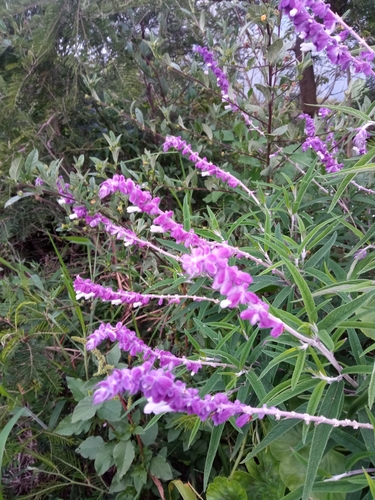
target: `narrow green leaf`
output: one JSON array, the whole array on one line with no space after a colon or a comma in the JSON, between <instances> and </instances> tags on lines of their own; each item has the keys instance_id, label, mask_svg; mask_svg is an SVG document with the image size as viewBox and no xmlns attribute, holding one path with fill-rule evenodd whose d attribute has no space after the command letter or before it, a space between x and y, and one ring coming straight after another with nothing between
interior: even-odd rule
<instances>
[{"instance_id":1,"label":"narrow green leaf","mask_svg":"<svg viewBox=\"0 0 375 500\"><path fill-rule=\"evenodd\" d=\"M198 432L200 427L201 421L199 417L196 417L194 424L189 437L187 448L190 448Z\"/></svg>"},{"instance_id":2,"label":"narrow green leaf","mask_svg":"<svg viewBox=\"0 0 375 500\"><path fill-rule=\"evenodd\" d=\"M318 336L319 338L331 352L333 352L335 347L335 345L332 339L326 330L318 330Z\"/></svg>"},{"instance_id":3,"label":"narrow green leaf","mask_svg":"<svg viewBox=\"0 0 375 500\"><path fill-rule=\"evenodd\" d=\"M173 487L176 487L181 496L182 496L183 500L197 500L197 498L195 494L191 489L190 485L182 483L182 481L180 480L175 480L171 482L170 482L168 486L168 490L171 497L171 494Z\"/></svg>"},{"instance_id":4,"label":"narrow green leaf","mask_svg":"<svg viewBox=\"0 0 375 500\"><path fill-rule=\"evenodd\" d=\"M373 430L374 436L375 438L375 417L369 409L368 407L365 407L366 412L371 424L373 425Z\"/></svg>"},{"instance_id":5,"label":"narrow green leaf","mask_svg":"<svg viewBox=\"0 0 375 500\"><path fill-rule=\"evenodd\" d=\"M364 468L363 467L363 471L366 478L369 489L371 493L372 499L375 500L375 483L372 477L368 474Z\"/></svg>"},{"instance_id":6,"label":"narrow green leaf","mask_svg":"<svg viewBox=\"0 0 375 500\"><path fill-rule=\"evenodd\" d=\"M213 463L219 446L222 433L224 429L224 423L214 427L212 430L207 454L204 469L204 473L203 490L205 491L207 487L211 472Z\"/></svg>"},{"instance_id":7,"label":"narrow green leaf","mask_svg":"<svg viewBox=\"0 0 375 500\"><path fill-rule=\"evenodd\" d=\"M343 179L334 196L333 196L331 204L328 210L328 213L332 212L332 211L336 205L340 198L340 197L355 176L355 174L349 174Z\"/></svg>"},{"instance_id":8,"label":"narrow green leaf","mask_svg":"<svg viewBox=\"0 0 375 500\"><path fill-rule=\"evenodd\" d=\"M301 294L303 301L303 305L305 306L308 317L311 323L315 323L318 318L317 312L312 294L308 285L302 276L301 271L294 266L294 264L287 259L281 258L288 269Z\"/></svg>"},{"instance_id":9,"label":"narrow green leaf","mask_svg":"<svg viewBox=\"0 0 375 500\"><path fill-rule=\"evenodd\" d=\"M315 427L310 450L305 482L302 496L302 500L308 500L310 499L316 475L328 441L330 434L333 428L331 425L322 424ZM343 381L329 386L321 406L321 414L327 418L336 418L340 415L343 403Z\"/></svg>"},{"instance_id":10,"label":"narrow green leaf","mask_svg":"<svg viewBox=\"0 0 375 500\"><path fill-rule=\"evenodd\" d=\"M303 249L309 250L319 243L322 239L333 231L339 225L341 221L338 219L332 220L328 219L314 227L313 229L309 230L309 234L306 237L300 244L297 251L298 255L302 254ZM322 231L319 235L318 233L322 230Z\"/></svg>"},{"instance_id":11,"label":"narrow green leaf","mask_svg":"<svg viewBox=\"0 0 375 500\"><path fill-rule=\"evenodd\" d=\"M315 253L309 258L308 263L309 267L313 267L313 268L317 267L320 261L328 254L335 242L337 237L337 232L334 232L330 239Z\"/></svg>"},{"instance_id":12,"label":"narrow green leaf","mask_svg":"<svg viewBox=\"0 0 375 500\"><path fill-rule=\"evenodd\" d=\"M249 460L256 456L273 442L281 437L291 429L301 422L296 419L290 419L288 420L282 420L277 423L267 434L262 440L245 458L241 463L245 463ZM306 411L306 404L302 405L294 411L302 413Z\"/></svg>"},{"instance_id":13,"label":"narrow green leaf","mask_svg":"<svg viewBox=\"0 0 375 500\"><path fill-rule=\"evenodd\" d=\"M293 391L296 387L298 383L304 366L306 355L306 350L302 349L299 353L296 360L296 364L293 372L291 384L291 388Z\"/></svg>"},{"instance_id":14,"label":"narrow green leaf","mask_svg":"<svg viewBox=\"0 0 375 500\"><path fill-rule=\"evenodd\" d=\"M183 223L185 231L190 231L191 227L191 217L190 206L191 192L189 191L188 190L184 197L183 204L183 218L184 222Z\"/></svg>"},{"instance_id":15,"label":"narrow green leaf","mask_svg":"<svg viewBox=\"0 0 375 500\"><path fill-rule=\"evenodd\" d=\"M356 312L360 307L364 307L371 299L375 293L375 290L365 293L348 303L346 303L336 308L332 311L322 320L317 325L319 330L325 330L329 333Z\"/></svg>"},{"instance_id":16,"label":"narrow green leaf","mask_svg":"<svg viewBox=\"0 0 375 500\"><path fill-rule=\"evenodd\" d=\"M324 390L327 384L323 379L314 389L309 399L307 407L306 413L310 415L315 415L315 413L321 400ZM305 424L302 429L302 442L305 443L310 424L309 426Z\"/></svg>"},{"instance_id":17,"label":"narrow green leaf","mask_svg":"<svg viewBox=\"0 0 375 500\"><path fill-rule=\"evenodd\" d=\"M292 212L293 214L297 214L302 200L305 193L311 183L315 173L315 170L316 162L312 162L310 166L307 171L306 171L298 188L297 195L295 202L293 202L292 207Z\"/></svg>"},{"instance_id":18,"label":"narrow green leaf","mask_svg":"<svg viewBox=\"0 0 375 500\"><path fill-rule=\"evenodd\" d=\"M261 379L275 366L281 363L286 361L291 358L294 358L298 356L299 350L297 347L293 347L283 352L270 361L262 372L260 376L259 375L259 379Z\"/></svg>"},{"instance_id":19,"label":"narrow green leaf","mask_svg":"<svg viewBox=\"0 0 375 500\"><path fill-rule=\"evenodd\" d=\"M350 107L344 106L325 104L325 107L332 110L338 111L343 114L347 114L355 117L360 119L361 120L366 121L370 121L370 117L365 113L359 110Z\"/></svg>"},{"instance_id":20,"label":"narrow green leaf","mask_svg":"<svg viewBox=\"0 0 375 500\"><path fill-rule=\"evenodd\" d=\"M20 417L22 416L24 412L24 408L20 408L4 427L0 433L0 480L1 482L2 468L2 464L5 447L6 442L10 433ZM0 490L0 498L2 498L2 495Z\"/></svg>"},{"instance_id":21,"label":"narrow green leaf","mask_svg":"<svg viewBox=\"0 0 375 500\"><path fill-rule=\"evenodd\" d=\"M374 364L371 376L369 385L368 390L368 406L371 411L372 408L374 403L375 397L375 362Z\"/></svg>"}]
</instances>

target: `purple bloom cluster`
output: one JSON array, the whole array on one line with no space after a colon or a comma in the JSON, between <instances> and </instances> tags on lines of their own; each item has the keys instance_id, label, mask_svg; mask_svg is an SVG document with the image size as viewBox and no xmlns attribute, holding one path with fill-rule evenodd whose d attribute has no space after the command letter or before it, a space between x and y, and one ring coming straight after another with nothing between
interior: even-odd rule
<instances>
[{"instance_id":1,"label":"purple bloom cluster","mask_svg":"<svg viewBox=\"0 0 375 500\"><path fill-rule=\"evenodd\" d=\"M148 402L145 408L145 413L158 413L166 411L182 412L190 415L195 414L203 421L210 417L216 426L226 421L232 416L241 415L237 420L236 424L243 427L250 419L249 413L244 417L247 407L239 401L231 402L225 394L219 393L213 396L207 395L201 400L198 389L187 388L185 384L179 380L175 381L175 377L171 372L160 369L153 369L151 362L146 362L141 366L130 369L115 370L106 380L99 383L94 394L94 405L112 398L121 393L127 391L133 394L140 392L147 398Z\"/></svg>"},{"instance_id":2,"label":"purple bloom cluster","mask_svg":"<svg viewBox=\"0 0 375 500\"><path fill-rule=\"evenodd\" d=\"M236 99L234 95L232 99L229 99L228 92L229 94L229 82L225 74L216 61L212 52L205 47L197 46L194 49L194 51L200 54L207 65L213 72L217 79L217 83L221 91L222 99L224 103L227 103L227 107L231 109L231 111L236 112L240 112L246 123L250 127L256 130L263 135L265 135L253 123L249 118L246 113L240 110Z\"/></svg>"},{"instance_id":3,"label":"purple bloom cluster","mask_svg":"<svg viewBox=\"0 0 375 500\"><path fill-rule=\"evenodd\" d=\"M249 291L248 287L253 280L249 274L239 270L237 266L228 266L228 260L231 255L231 250L224 247L220 247L212 249L208 246L192 249L191 254L184 254L182 257L182 265L186 273L191 277L198 276L205 273L213 278L212 288L228 298L220 303L222 307L229 307L233 308L239 305L246 305L248 308L240 314L241 319L249 320L252 325L259 324L259 328L271 328L270 335L277 338L284 330L283 323L277 319L271 318L268 311L269 306L260 299L254 293Z\"/></svg>"},{"instance_id":4,"label":"purple bloom cluster","mask_svg":"<svg viewBox=\"0 0 375 500\"><path fill-rule=\"evenodd\" d=\"M241 313L241 318L249 320L252 325L259 324L259 328L270 328L272 337L278 337L283 331L283 323L270 317L267 304L262 301L253 293L247 290L252 279L249 274L239 270L237 266L228 266L228 259L236 253L236 249L225 244L212 247L192 231L185 231L181 224L176 223L171 217L174 212L163 212L158 208L159 198L154 200L149 193L143 191L131 181L126 180L123 176L117 175L102 184L99 191L103 197L118 191L128 194L134 194L133 202L140 205L145 212L160 214L153 220L157 225L152 225L151 230L157 232L169 232L177 243L182 243L187 247L194 247L190 254L185 254L179 258L185 271L190 278L205 274L214 279L212 288L228 298L220 303L222 307L235 307L246 304L249 308ZM127 303L136 307L147 304L150 298L146 295L123 291L115 292L112 289L93 284L90 280L83 280L78 276L74 284L77 295L77 299L84 298L98 297L116 304ZM104 224L106 231L120 239L125 239L126 245L135 244L143 244L141 240L131 231L116 225L100 214L89 216L85 207L78 206L73 208L73 217L85 217L87 223L94 227L100 223ZM171 143L174 147L191 149L186 143L179 138L171 138ZM214 166L211 166L224 174L229 175Z\"/></svg>"},{"instance_id":5,"label":"purple bloom cluster","mask_svg":"<svg viewBox=\"0 0 375 500\"><path fill-rule=\"evenodd\" d=\"M340 18L330 10L329 5L322 0L281 0L279 6L289 17L292 21L299 36L308 42L306 49L320 51L325 49L329 60L333 64L338 65L345 71L351 64L354 68L356 73L362 72L366 75L370 75L373 72L369 61L375 59L375 53L367 50L360 52L360 56L356 58L351 55L349 49L341 43L348 37L349 31L345 30L333 37L331 33L335 30L336 24ZM321 19L323 23L317 22L316 17Z\"/></svg>"},{"instance_id":6,"label":"purple bloom cluster","mask_svg":"<svg viewBox=\"0 0 375 500\"><path fill-rule=\"evenodd\" d=\"M328 134L326 143L320 137L316 136L315 122L308 114L302 114L298 117L305 120L305 132L308 137L307 138L302 145L302 151L306 151L308 148L312 148L317 154L322 162L325 166L327 173L333 173L342 169L344 165L342 163L338 163L333 153L328 150L327 142L331 141L332 149L335 154L336 150L336 144L333 137L333 134ZM319 111L320 116L325 117L327 116L326 108L321 108Z\"/></svg>"},{"instance_id":7,"label":"purple bloom cluster","mask_svg":"<svg viewBox=\"0 0 375 500\"><path fill-rule=\"evenodd\" d=\"M115 174L112 179L109 179L101 184L99 191L99 196L101 199L117 191L129 196L129 201L140 208L141 211L154 215L160 213L159 205L160 201L160 198L153 198L149 192L143 190L130 179L125 179L124 175L119 175Z\"/></svg>"},{"instance_id":8,"label":"purple bloom cluster","mask_svg":"<svg viewBox=\"0 0 375 500\"><path fill-rule=\"evenodd\" d=\"M64 178L60 175L56 180L56 184L59 194L62 196L58 201L59 204L73 204L75 200L70 191L70 184L64 182Z\"/></svg>"},{"instance_id":9,"label":"purple bloom cluster","mask_svg":"<svg viewBox=\"0 0 375 500\"><path fill-rule=\"evenodd\" d=\"M98 284L94 284L90 279L83 280L78 274L73 284L76 295L76 299L78 300L82 298L86 299L95 298L99 298L103 301L109 301L114 305L125 304L131 304L135 307L149 304L150 298L141 294L134 292L120 290L116 292L109 287L104 287Z\"/></svg>"},{"instance_id":10,"label":"purple bloom cluster","mask_svg":"<svg viewBox=\"0 0 375 500\"><path fill-rule=\"evenodd\" d=\"M201 369L202 365L199 361L189 360L184 356L178 357L166 351L158 349L153 349L145 344L140 338L138 338L135 332L127 328L120 322L114 327L107 323L102 323L98 329L88 336L86 346L87 350L92 350L105 340L118 341L120 349L134 356L138 353L142 353L144 361L148 360L152 364L157 360L159 360L160 367L170 371L178 366L185 365L189 371L193 374L197 373Z\"/></svg>"},{"instance_id":11,"label":"purple bloom cluster","mask_svg":"<svg viewBox=\"0 0 375 500\"><path fill-rule=\"evenodd\" d=\"M213 53L209 51L206 47L196 46L194 49L195 52L199 53L202 57L207 66L212 70L217 79L218 86L219 86L223 94L227 96L229 89L229 83L226 75L218 65L214 58Z\"/></svg>"},{"instance_id":12,"label":"purple bloom cluster","mask_svg":"<svg viewBox=\"0 0 375 500\"><path fill-rule=\"evenodd\" d=\"M40 186L44 185L44 181L40 178L38 176L35 180L35 186Z\"/></svg>"},{"instance_id":13,"label":"purple bloom cluster","mask_svg":"<svg viewBox=\"0 0 375 500\"><path fill-rule=\"evenodd\" d=\"M366 141L369 136L369 134L366 129L369 124L366 124L366 125L360 128L356 129L356 133L353 139L354 146L353 148L356 153L360 155L366 154L367 150Z\"/></svg>"},{"instance_id":14,"label":"purple bloom cluster","mask_svg":"<svg viewBox=\"0 0 375 500\"><path fill-rule=\"evenodd\" d=\"M181 137L167 136L163 148L166 153L172 147L178 150L181 150L182 154L188 156L190 161L192 161L198 169L202 171L202 175L212 175L226 183L232 188L236 188L241 182L231 174L224 171L210 162L205 158L201 158L198 153L193 151L191 145L187 144Z\"/></svg>"}]
</instances>

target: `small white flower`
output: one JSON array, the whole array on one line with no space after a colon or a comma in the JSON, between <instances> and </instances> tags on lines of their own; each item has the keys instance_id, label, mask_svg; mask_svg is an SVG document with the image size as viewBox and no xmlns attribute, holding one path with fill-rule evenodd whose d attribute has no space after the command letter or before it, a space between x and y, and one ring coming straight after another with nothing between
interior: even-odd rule
<instances>
[{"instance_id":1,"label":"small white flower","mask_svg":"<svg viewBox=\"0 0 375 500\"><path fill-rule=\"evenodd\" d=\"M136 308L141 306L142 304L142 302L134 302L133 304L133 308Z\"/></svg>"},{"instance_id":2,"label":"small white flower","mask_svg":"<svg viewBox=\"0 0 375 500\"><path fill-rule=\"evenodd\" d=\"M152 398L151 398L146 405L143 410L145 414L149 414L151 413L158 414L166 412L171 412L173 411L171 407L167 404L165 402L155 403L153 402Z\"/></svg>"},{"instance_id":3,"label":"small white flower","mask_svg":"<svg viewBox=\"0 0 375 500\"><path fill-rule=\"evenodd\" d=\"M220 301L220 307L224 309L225 308L227 308L230 304L231 306L231 301L227 299Z\"/></svg>"},{"instance_id":4,"label":"small white flower","mask_svg":"<svg viewBox=\"0 0 375 500\"><path fill-rule=\"evenodd\" d=\"M69 215L69 219L72 220L76 219L78 218L77 214L73 213L74 214Z\"/></svg>"},{"instance_id":5,"label":"small white flower","mask_svg":"<svg viewBox=\"0 0 375 500\"><path fill-rule=\"evenodd\" d=\"M66 202L64 198L61 198L57 199L58 204L61 205L62 205L66 204Z\"/></svg>"},{"instance_id":6,"label":"small white flower","mask_svg":"<svg viewBox=\"0 0 375 500\"><path fill-rule=\"evenodd\" d=\"M118 305L122 304L122 300L120 299L115 299L111 301L111 304L114 305Z\"/></svg>"},{"instance_id":7,"label":"small white flower","mask_svg":"<svg viewBox=\"0 0 375 500\"><path fill-rule=\"evenodd\" d=\"M141 209L139 207L135 206L128 206L127 209L127 213L140 212L141 212Z\"/></svg>"},{"instance_id":8,"label":"small white flower","mask_svg":"<svg viewBox=\"0 0 375 500\"><path fill-rule=\"evenodd\" d=\"M151 225L150 230L150 232L155 233L164 233L164 229L160 226L155 225Z\"/></svg>"},{"instance_id":9,"label":"small white flower","mask_svg":"<svg viewBox=\"0 0 375 500\"><path fill-rule=\"evenodd\" d=\"M302 52L315 51L317 50L315 44L311 42L303 42L301 45L301 50Z\"/></svg>"}]
</instances>

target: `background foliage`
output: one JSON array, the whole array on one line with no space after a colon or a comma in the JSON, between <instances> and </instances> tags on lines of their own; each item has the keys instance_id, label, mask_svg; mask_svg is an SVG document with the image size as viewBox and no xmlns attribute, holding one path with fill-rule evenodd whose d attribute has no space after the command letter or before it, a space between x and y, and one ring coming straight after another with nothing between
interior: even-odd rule
<instances>
[{"instance_id":1,"label":"background foliage","mask_svg":"<svg viewBox=\"0 0 375 500\"><path fill-rule=\"evenodd\" d=\"M216 427L193 416L169 414L152 418L144 415L142 398L121 398L93 407L92 388L113 367L131 366L139 362L108 343L91 355L84 347L86 338L102 322L124 322L149 344L185 356L213 356L223 366L205 368L193 379L181 369L179 377L205 394L224 391L246 403L373 422L374 259L373 254L373 148L365 158L352 158L352 139L355 128L372 119L375 106L363 80L353 80L330 120L342 159L352 175L327 176L313 152L300 153L304 136L297 80L311 60L295 61L294 36L277 10L277 2L185 2L47 1L33 2L1 2L0 39L0 92L3 118L0 124L1 203L0 220L1 421L0 452L6 439L2 465L4 498L196 499L305 498L308 486L313 500L373 499L373 482L364 474L348 475L339 481L324 481L335 474L374 468L374 432L339 428L303 426L295 420L256 419L239 430L232 421ZM278 340L240 320L237 314L205 302L163 306L152 305L138 310L76 300L71 278L77 274L118 289L213 296L207 277L187 284L179 268L156 253L125 246L97 228L93 229L68 218L66 210L57 203L57 176L62 173L77 199L92 209L109 214L117 223L149 237L150 218L126 214L127 200L119 196L104 204L98 198L98 184L115 173L125 174L162 199L163 209L175 209L176 219L213 241L223 238L260 260L239 262L254 278L251 290L260 295L287 324L312 337L310 323L317 323L319 338L358 383L358 388L325 379L338 374L314 349L300 350L298 341L285 332ZM191 164L176 153L161 153L161 145L166 134L181 135L215 163L230 171L257 193L261 206L216 180L198 176ZM240 106L262 133L247 129L241 117L225 110L214 76L191 49L195 42L213 47L235 90ZM373 20L366 4L360 17L355 4L350 15L371 43ZM355 252L367 247L367 256L360 260ZM46 181L43 187L33 186L37 176ZM324 105L339 104L331 95ZM316 68L324 61L313 60Z\"/></svg>"}]
</instances>

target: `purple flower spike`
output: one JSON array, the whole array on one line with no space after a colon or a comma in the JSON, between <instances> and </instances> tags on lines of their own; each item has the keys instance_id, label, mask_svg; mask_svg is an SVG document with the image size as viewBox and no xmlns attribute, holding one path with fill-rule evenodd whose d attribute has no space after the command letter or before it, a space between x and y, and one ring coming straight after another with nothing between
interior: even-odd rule
<instances>
[{"instance_id":1,"label":"purple flower spike","mask_svg":"<svg viewBox=\"0 0 375 500\"><path fill-rule=\"evenodd\" d=\"M189 157L189 159L195 163L196 168L202 171L202 175L212 175L226 183L232 188L236 188L241 182L237 179L231 174L224 171L210 162L205 158L200 158L198 154L192 150L192 146L183 141L181 137L167 136L163 148L166 153L172 147L178 150L182 150L182 154Z\"/></svg>"}]
</instances>

